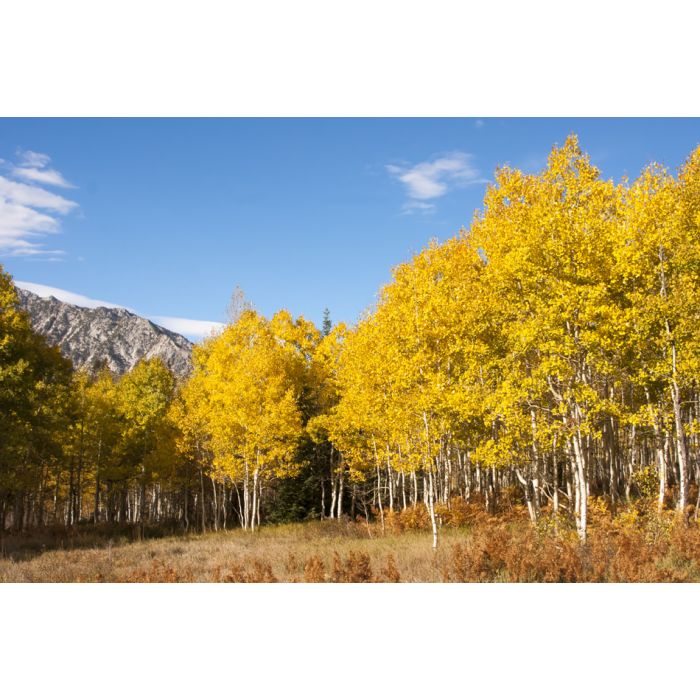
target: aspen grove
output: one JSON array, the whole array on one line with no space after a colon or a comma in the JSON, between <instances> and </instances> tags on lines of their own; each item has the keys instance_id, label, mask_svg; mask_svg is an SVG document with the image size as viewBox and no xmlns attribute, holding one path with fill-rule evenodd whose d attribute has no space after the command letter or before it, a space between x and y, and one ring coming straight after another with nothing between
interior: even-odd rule
<instances>
[{"instance_id":1,"label":"aspen grove","mask_svg":"<svg viewBox=\"0 0 700 700\"><path fill-rule=\"evenodd\" d=\"M192 375L178 381L159 360L144 360L122 378L104 369L76 370L29 327L7 273L0 277L0 525L2 531L84 523L130 523L144 528L164 522L185 530L256 529L265 522L349 518L382 525L396 511L420 510L427 515L435 548L446 511L465 501L495 513L505 493L512 494L534 525L546 517L586 542L592 502L603 500L611 510L645 497L660 512L676 511L681 522L697 518L700 496L700 147L675 176L653 163L635 181L605 181L572 136L550 153L546 168L534 175L506 167L498 170L469 229L442 244L434 243L397 269L374 306L353 327L324 323L323 330L282 310L269 319L245 306L224 330L195 346Z\"/></svg>"}]
</instances>

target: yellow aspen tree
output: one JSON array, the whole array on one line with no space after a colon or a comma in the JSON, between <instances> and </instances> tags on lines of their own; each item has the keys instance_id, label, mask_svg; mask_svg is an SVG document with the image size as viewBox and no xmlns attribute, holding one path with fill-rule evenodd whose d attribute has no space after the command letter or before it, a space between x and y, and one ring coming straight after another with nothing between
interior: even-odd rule
<instances>
[{"instance_id":1,"label":"yellow aspen tree","mask_svg":"<svg viewBox=\"0 0 700 700\"><path fill-rule=\"evenodd\" d=\"M271 476L291 475L298 467L293 458L303 429L302 414L298 404L306 336L309 330L301 323L293 334L287 314L279 314L270 322L252 310L245 310L236 322L205 342L204 350L195 355L195 368L191 381L201 385L202 396L199 401L215 469L220 470L237 483L242 483L243 497L240 507L243 528L255 530L260 523L261 498L264 481Z\"/></svg>"}]
</instances>

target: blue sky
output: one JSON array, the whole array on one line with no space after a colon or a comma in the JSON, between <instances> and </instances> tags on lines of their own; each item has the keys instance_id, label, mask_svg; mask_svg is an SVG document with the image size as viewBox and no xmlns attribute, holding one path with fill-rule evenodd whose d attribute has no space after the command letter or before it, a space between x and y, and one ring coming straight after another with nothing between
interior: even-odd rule
<instances>
[{"instance_id":1,"label":"blue sky","mask_svg":"<svg viewBox=\"0 0 700 700\"><path fill-rule=\"evenodd\" d=\"M0 261L16 280L63 290L65 298L88 304L97 299L129 308L195 338L209 327L191 321L223 322L230 295L238 284L257 309L268 316L281 307L319 323L327 305L334 321L354 322L390 278L390 269L423 248L432 237L443 240L469 224L496 166L507 163L528 170L540 170L552 145L574 132L605 177L635 176L645 164L656 160L675 170L700 142L700 119L506 119L476 118L454 119L0 119Z\"/></svg>"}]
</instances>

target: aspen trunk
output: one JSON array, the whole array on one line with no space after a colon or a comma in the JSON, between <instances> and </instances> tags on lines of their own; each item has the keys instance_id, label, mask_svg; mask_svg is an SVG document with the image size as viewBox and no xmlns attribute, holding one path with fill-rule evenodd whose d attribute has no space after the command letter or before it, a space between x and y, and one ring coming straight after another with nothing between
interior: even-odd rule
<instances>
[{"instance_id":1,"label":"aspen trunk","mask_svg":"<svg viewBox=\"0 0 700 700\"><path fill-rule=\"evenodd\" d=\"M684 513L687 503L687 492L688 470L687 449L685 431L682 421L680 399L680 390L677 379L677 350L669 319L665 318L666 335L670 344L671 356L671 381L670 386L675 428L675 445L679 471L679 492L677 504L678 513ZM668 296L665 272L665 251L662 244L659 248L660 276L660 294L665 300Z\"/></svg>"},{"instance_id":2,"label":"aspen trunk","mask_svg":"<svg viewBox=\"0 0 700 700\"><path fill-rule=\"evenodd\" d=\"M658 462L658 474L659 484L657 502L657 509L660 514L662 512L664 505L666 490L667 467L665 451L660 427L658 417L654 421L654 432L657 462Z\"/></svg>"},{"instance_id":3,"label":"aspen trunk","mask_svg":"<svg viewBox=\"0 0 700 700\"><path fill-rule=\"evenodd\" d=\"M389 506L389 510L392 511L394 510L394 501L393 480L392 473L389 456L389 447L387 444L387 476L388 486Z\"/></svg>"},{"instance_id":4,"label":"aspen trunk","mask_svg":"<svg viewBox=\"0 0 700 700\"><path fill-rule=\"evenodd\" d=\"M228 514L227 503L227 499L225 477L223 477L221 485L221 507L222 525L222 529L227 530L227 518Z\"/></svg>"},{"instance_id":5,"label":"aspen trunk","mask_svg":"<svg viewBox=\"0 0 700 700\"><path fill-rule=\"evenodd\" d=\"M337 509L336 518L340 519L342 515L343 492L344 486L344 466L341 466L341 470L339 474L338 492L337 503ZM341 465L345 464L341 460Z\"/></svg>"},{"instance_id":6,"label":"aspen trunk","mask_svg":"<svg viewBox=\"0 0 700 700\"><path fill-rule=\"evenodd\" d=\"M382 534L385 534L385 526L383 508L381 493L381 476L380 467L376 444L376 441L373 437L373 445L377 479L377 500L381 522Z\"/></svg>"},{"instance_id":7,"label":"aspen trunk","mask_svg":"<svg viewBox=\"0 0 700 700\"><path fill-rule=\"evenodd\" d=\"M688 465L686 439L684 426L682 421L680 401L680 391L677 383L674 379L671 383L671 389L675 429L675 445L678 462L679 472L679 492L677 504L677 509L679 513L684 513L687 505ZM675 365L675 346L673 350Z\"/></svg>"},{"instance_id":8,"label":"aspen trunk","mask_svg":"<svg viewBox=\"0 0 700 700\"><path fill-rule=\"evenodd\" d=\"M201 466L199 470L200 480L201 506L201 528L203 533L206 532L206 523L205 518L206 514L205 509L205 496L204 487L203 470Z\"/></svg>"},{"instance_id":9,"label":"aspen trunk","mask_svg":"<svg viewBox=\"0 0 700 700\"><path fill-rule=\"evenodd\" d=\"M433 550L436 551L438 547L438 534L437 521L435 513L434 504L435 499L434 494L434 488L433 471L431 467L429 471L429 492L428 496L429 512L431 520L432 532L433 537L432 546Z\"/></svg>"},{"instance_id":10,"label":"aspen trunk","mask_svg":"<svg viewBox=\"0 0 700 700\"><path fill-rule=\"evenodd\" d=\"M95 478L96 482L95 486L94 509L94 522L98 524L100 513L100 467L102 443L102 439L100 438L98 445L96 461L96 471Z\"/></svg>"},{"instance_id":11,"label":"aspen trunk","mask_svg":"<svg viewBox=\"0 0 700 700\"><path fill-rule=\"evenodd\" d=\"M258 479L259 471L257 467L253 473L253 496L252 511L251 530L255 531L256 527L256 521L259 517L259 510L258 487Z\"/></svg>"},{"instance_id":12,"label":"aspen trunk","mask_svg":"<svg viewBox=\"0 0 700 700\"><path fill-rule=\"evenodd\" d=\"M585 545L587 530L587 500L588 494L584 454L581 445L580 434L577 429L571 441L573 449L574 463L574 472L576 491L576 511L577 529L580 541Z\"/></svg>"},{"instance_id":13,"label":"aspen trunk","mask_svg":"<svg viewBox=\"0 0 700 700\"><path fill-rule=\"evenodd\" d=\"M217 494L217 488L216 483L213 476L210 476L210 480L212 488L213 523L213 527L214 531L218 531L218 524L219 514Z\"/></svg>"},{"instance_id":14,"label":"aspen trunk","mask_svg":"<svg viewBox=\"0 0 700 700\"><path fill-rule=\"evenodd\" d=\"M522 486L530 519L532 524L536 524L537 520L537 516L532 497L532 485L530 479L523 476L520 469L515 468L515 474Z\"/></svg>"},{"instance_id":15,"label":"aspen trunk","mask_svg":"<svg viewBox=\"0 0 700 700\"><path fill-rule=\"evenodd\" d=\"M385 524L384 517L382 500L381 495L381 475L378 463L376 468L377 478L377 500L380 516L381 526L382 530L382 534L385 534Z\"/></svg>"},{"instance_id":16,"label":"aspen trunk","mask_svg":"<svg viewBox=\"0 0 700 700\"><path fill-rule=\"evenodd\" d=\"M245 508L241 500L240 492L237 484L234 482L234 486L237 498L238 505L238 509L239 521L241 526L244 530L246 529L245 514Z\"/></svg>"},{"instance_id":17,"label":"aspen trunk","mask_svg":"<svg viewBox=\"0 0 700 700\"><path fill-rule=\"evenodd\" d=\"M552 505L552 511L555 516L558 514L559 506L559 487L557 479L558 466L555 464L554 468L555 470L555 479L553 492Z\"/></svg>"},{"instance_id":18,"label":"aspen trunk","mask_svg":"<svg viewBox=\"0 0 700 700\"><path fill-rule=\"evenodd\" d=\"M139 521L143 523L145 519L146 495L146 479L145 466L142 465L141 470L140 498L138 517ZM204 498L202 491L202 499Z\"/></svg>"},{"instance_id":19,"label":"aspen trunk","mask_svg":"<svg viewBox=\"0 0 700 700\"><path fill-rule=\"evenodd\" d=\"M553 513L556 517L559 507L559 489L560 485L559 474L559 466L556 454L556 435L553 440L552 451L552 470L553 490L552 507Z\"/></svg>"},{"instance_id":20,"label":"aspen trunk","mask_svg":"<svg viewBox=\"0 0 700 700\"><path fill-rule=\"evenodd\" d=\"M249 468L247 459L246 458L243 489L243 529L247 530L250 523L250 506L249 483Z\"/></svg>"},{"instance_id":21,"label":"aspen trunk","mask_svg":"<svg viewBox=\"0 0 700 700\"><path fill-rule=\"evenodd\" d=\"M320 518L322 521L325 517L325 480L322 473L321 476L320 482L321 490L321 513Z\"/></svg>"},{"instance_id":22,"label":"aspen trunk","mask_svg":"<svg viewBox=\"0 0 700 700\"><path fill-rule=\"evenodd\" d=\"M331 502L330 513L330 517L332 520L335 516L335 514L337 495L337 484L338 480L337 475L333 474L332 487Z\"/></svg>"},{"instance_id":23,"label":"aspen trunk","mask_svg":"<svg viewBox=\"0 0 700 700\"><path fill-rule=\"evenodd\" d=\"M183 503L183 521L185 533L189 531L189 493L188 480L186 477L184 486Z\"/></svg>"}]
</instances>

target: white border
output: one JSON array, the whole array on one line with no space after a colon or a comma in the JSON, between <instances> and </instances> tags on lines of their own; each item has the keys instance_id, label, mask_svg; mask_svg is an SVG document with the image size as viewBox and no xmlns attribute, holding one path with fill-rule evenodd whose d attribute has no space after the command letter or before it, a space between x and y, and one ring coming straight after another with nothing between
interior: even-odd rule
<instances>
[{"instance_id":1,"label":"white border","mask_svg":"<svg viewBox=\"0 0 700 700\"><path fill-rule=\"evenodd\" d=\"M583 4L550 0L470 2L466 0L357 0L345 3L326 0L257 0L253 2L210 0L115 0L24 0L2 5L0 39L0 114L7 116L397 116L663 116L698 116L697 65L697 23L692 2L668 0L661 4L647 0L589 0Z\"/></svg>"},{"instance_id":2,"label":"white border","mask_svg":"<svg viewBox=\"0 0 700 700\"><path fill-rule=\"evenodd\" d=\"M493 116L698 116L696 23L691 3L595 0L580 4L538 0L486 3L359 0L343 3L316 0L237 2L26 0L4 4L0 16L0 116ZM3 615L0 649L5 697L74 698L87 693L103 698L233 697L248 691L258 697L311 698L488 696L655 697L693 693L698 586L636 585L401 585L397 586L7 585L0 586Z\"/></svg>"},{"instance_id":3,"label":"white border","mask_svg":"<svg viewBox=\"0 0 700 700\"><path fill-rule=\"evenodd\" d=\"M670 697L691 692L697 651L693 642L698 623L697 587L671 584L604 585L588 584L556 585L456 584L445 585L211 584L77 584L24 586L7 584L0 588L4 613L0 652L3 663L3 692L22 691L20 697L78 697L87 693L104 699L147 698L238 697L245 692L261 698L456 697L511 697L624 698Z\"/></svg>"}]
</instances>

